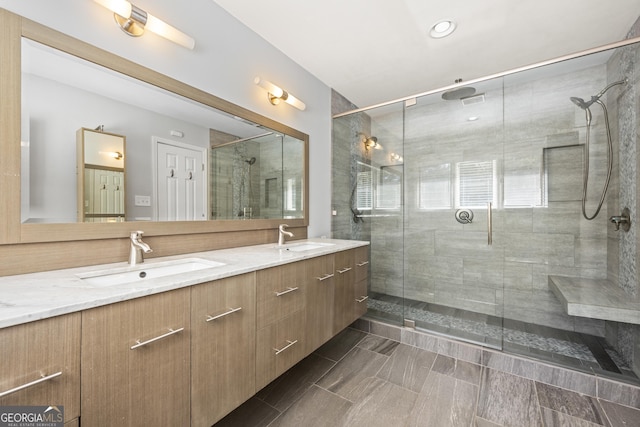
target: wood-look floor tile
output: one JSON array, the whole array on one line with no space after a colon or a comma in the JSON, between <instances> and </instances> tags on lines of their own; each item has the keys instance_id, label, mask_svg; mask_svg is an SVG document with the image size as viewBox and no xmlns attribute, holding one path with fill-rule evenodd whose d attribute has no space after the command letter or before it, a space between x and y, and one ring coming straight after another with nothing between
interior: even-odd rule
<instances>
[{"instance_id":1,"label":"wood-look floor tile","mask_svg":"<svg viewBox=\"0 0 640 427\"><path fill-rule=\"evenodd\" d=\"M521 427L541 425L540 413L533 381L495 370L486 367L483 372L477 410L477 416L498 424Z\"/></svg>"},{"instance_id":2,"label":"wood-look floor tile","mask_svg":"<svg viewBox=\"0 0 640 427\"><path fill-rule=\"evenodd\" d=\"M373 335L369 335L362 340L358 343L358 347L362 348L382 354L390 356L400 343L383 337Z\"/></svg>"},{"instance_id":3,"label":"wood-look floor tile","mask_svg":"<svg viewBox=\"0 0 640 427\"><path fill-rule=\"evenodd\" d=\"M357 400L363 391L361 385L362 382L369 377L374 377L383 365L388 359L388 357L359 347L355 347L321 379L316 384L351 401Z\"/></svg>"},{"instance_id":4,"label":"wood-look floor tile","mask_svg":"<svg viewBox=\"0 0 640 427\"><path fill-rule=\"evenodd\" d=\"M350 328L346 328L315 351L316 354L326 358L337 362L343 357L356 345L363 339L369 335L364 332Z\"/></svg>"},{"instance_id":5,"label":"wood-look floor tile","mask_svg":"<svg viewBox=\"0 0 640 427\"><path fill-rule=\"evenodd\" d=\"M433 371L446 375L477 385L480 383L482 368L480 365L474 364L450 357L438 354L432 368Z\"/></svg>"},{"instance_id":6,"label":"wood-look floor tile","mask_svg":"<svg viewBox=\"0 0 640 427\"><path fill-rule=\"evenodd\" d=\"M445 426L471 426L473 422L478 390L477 386L450 376L431 371L428 376L408 419L407 426L415 427L430 426L436 427Z\"/></svg>"},{"instance_id":7,"label":"wood-look floor tile","mask_svg":"<svg viewBox=\"0 0 640 427\"><path fill-rule=\"evenodd\" d=\"M335 362L315 354L311 354L268 385L257 394L257 397L280 411L284 411L308 389L335 365Z\"/></svg>"},{"instance_id":8,"label":"wood-look floor tile","mask_svg":"<svg viewBox=\"0 0 640 427\"><path fill-rule=\"evenodd\" d=\"M538 399L540 406L578 418L599 425L606 425L606 417L598 402L595 398L541 383L535 383L538 395Z\"/></svg>"},{"instance_id":9,"label":"wood-look floor tile","mask_svg":"<svg viewBox=\"0 0 640 427\"><path fill-rule=\"evenodd\" d=\"M565 413L559 412L542 406L541 410L544 426L545 427L598 427L602 425L590 422L586 420L574 417Z\"/></svg>"},{"instance_id":10,"label":"wood-look floor tile","mask_svg":"<svg viewBox=\"0 0 640 427\"><path fill-rule=\"evenodd\" d=\"M362 391L360 398L356 400L346 415L344 425L350 427L376 427L403 426L411 411L418 395L416 393L378 378L370 377L361 383Z\"/></svg>"},{"instance_id":11,"label":"wood-look floor tile","mask_svg":"<svg viewBox=\"0 0 640 427\"><path fill-rule=\"evenodd\" d=\"M352 403L338 396L319 387L314 385L304 393L304 395L268 426L271 427L314 427L341 426L345 425L344 419ZM234 427L243 426L245 425L239 424Z\"/></svg>"},{"instance_id":12,"label":"wood-look floor tile","mask_svg":"<svg viewBox=\"0 0 640 427\"><path fill-rule=\"evenodd\" d=\"M605 412L608 419L611 423L612 427L632 427L630 426L639 427L640 425L640 410L626 406L620 405L603 400L599 400L599 402Z\"/></svg>"},{"instance_id":13,"label":"wood-look floor tile","mask_svg":"<svg viewBox=\"0 0 640 427\"><path fill-rule=\"evenodd\" d=\"M258 399L253 397L237 408L213 426L216 427L236 427L240 426L247 427L264 427L268 425L280 414L280 412Z\"/></svg>"},{"instance_id":14,"label":"wood-look floor tile","mask_svg":"<svg viewBox=\"0 0 640 427\"><path fill-rule=\"evenodd\" d=\"M431 352L407 345L402 344L397 347L392 355L377 375L379 378L408 389L417 392L421 390L437 355L436 353Z\"/></svg>"}]
</instances>

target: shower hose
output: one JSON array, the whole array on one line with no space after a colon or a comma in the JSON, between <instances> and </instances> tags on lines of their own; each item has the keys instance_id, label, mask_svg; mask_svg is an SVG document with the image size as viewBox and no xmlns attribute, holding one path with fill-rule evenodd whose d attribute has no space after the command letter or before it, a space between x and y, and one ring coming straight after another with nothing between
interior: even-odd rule
<instances>
[{"instance_id":1,"label":"shower hose","mask_svg":"<svg viewBox=\"0 0 640 427\"><path fill-rule=\"evenodd\" d=\"M603 108L608 144L608 166L606 179L600 199L595 213L590 217L586 212L586 204L589 173L589 154L591 119L591 113L588 107L585 109L587 129L586 130L586 138L583 172L583 184L582 207L582 213L585 219L592 220L597 217L602 207L606 194L610 180L612 170L613 156L612 140L611 135L608 117L608 113L606 107L602 101L598 100L596 102Z\"/></svg>"}]
</instances>

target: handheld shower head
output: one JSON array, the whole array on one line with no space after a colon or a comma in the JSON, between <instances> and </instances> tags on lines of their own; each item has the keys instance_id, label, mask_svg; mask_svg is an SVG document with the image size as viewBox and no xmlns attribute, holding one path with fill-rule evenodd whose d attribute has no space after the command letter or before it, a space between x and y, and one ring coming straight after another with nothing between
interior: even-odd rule
<instances>
[{"instance_id":1,"label":"handheld shower head","mask_svg":"<svg viewBox=\"0 0 640 427\"><path fill-rule=\"evenodd\" d=\"M586 110L593 104L597 102L608 90L614 86L628 83L628 78L624 78L624 79L614 82L608 85L601 91L590 99L589 101L585 101L584 99L576 97L571 97L570 100L576 105L581 108Z\"/></svg>"}]
</instances>

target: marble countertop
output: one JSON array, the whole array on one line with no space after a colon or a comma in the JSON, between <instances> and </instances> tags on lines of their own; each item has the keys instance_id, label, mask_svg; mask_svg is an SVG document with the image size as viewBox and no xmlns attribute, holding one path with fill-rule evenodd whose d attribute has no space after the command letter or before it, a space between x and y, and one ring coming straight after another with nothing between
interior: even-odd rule
<instances>
[{"instance_id":1,"label":"marble countertop","mask_svg":"<svg viewBox=\"0 0 640 427\"><path fill-rule=\"evenodd\" d=\"M631 296L618 286L604 279L593 279L558 276L549 276L549 287L562 304L566 313L570 315L635 324L640 324L640 298Z\"/></svg>"},{"instance_id":2,"label":"marble countertop","mask_svg":"<svg viewBox=\"0 0 640 427\"><path fill-rule=\"evenodd\" d=\"M274 243L148 259L144 263L133 267L124 262L9 276L0 277L0 328L11 326L158 293L302 260L367 245L366 241L327 239L308 239L292 241L280 248ZM135 271L150 268L157 264L186 259L196 258L225 264L220 266L163 277L141 279L133 283L103 286L91 285L81 278L96 272L111 270ZM299 251L289 250L295 246L312 242L317 242L329 245L314 249Z\"/></svg>"}]
</instances>

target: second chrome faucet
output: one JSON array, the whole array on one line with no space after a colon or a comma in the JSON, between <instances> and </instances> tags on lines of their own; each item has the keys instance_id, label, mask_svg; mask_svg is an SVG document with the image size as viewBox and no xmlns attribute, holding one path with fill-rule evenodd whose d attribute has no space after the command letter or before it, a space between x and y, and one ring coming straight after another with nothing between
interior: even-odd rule
<instances>
[{"instance_id":1,"label":"second chrome faucet","mask_svg":"<svg viewBox=\"0 0 640 427\"><path fill-rule=\"evenodd\" d=\"M130 248L128 264L135 265L144 262L144 253L149 253L153 251L148 244L142 241L143 231L135 231L130 233Z\"/></svg>"},{"instance_id":2,"label":"second chrome faucet","mask_svg":"<svg viewBox=\"0 0 640 427\"><path fill-rule=\"evenodd\" d=\"M278 245L282 247L285 243L285 235L289 237L294 237L294 234L285 230L285 228L289 226L286 224L283 224L279 225L279 230Z\"/></svg>"}]
</instances>

